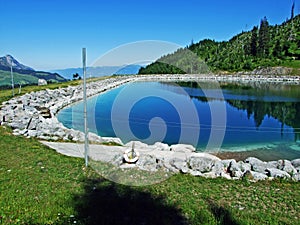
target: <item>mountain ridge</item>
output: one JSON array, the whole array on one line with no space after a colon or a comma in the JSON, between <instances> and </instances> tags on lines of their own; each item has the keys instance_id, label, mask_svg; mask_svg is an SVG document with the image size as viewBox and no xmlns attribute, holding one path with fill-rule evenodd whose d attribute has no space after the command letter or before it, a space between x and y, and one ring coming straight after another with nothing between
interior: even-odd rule
<instances>
[{"instance_id":1,"label":"mountain ridge","mask_svg":"<svg viewBox=\"0 0 300 225\"><path fill-rule=\"evenodd\" d=\"M34 71L34 69L30 67L24 65L18 62L15 58L8 54L6 56L0 57L0 69L5 70L10 70L12 64L13 71L14 70L27 70Z\"/></svg>"},{"instance_id":2,"label":"mountain ridge","mask_svg":"<svg viewBox=\"0 0 300 225\"><path fill-rule=\"evenodd\" d=\"M9 88L11 85L11 76L10 72L12 67L14 79L14 83L17 85L33 85L38 84L38 79L43 79L50 83L64 82L68 80L66 79L57 73L53 73L41 71L37 71L30 67L22 64L18 61L12 56L11 55L7 55L3 57L0 57L0 87L3 88Z\"/></svg>"},{"instance_id":3,"label":"mountain ridge","mask_svg":"<svg viewBox=\"0 0 300 225\"><path fill-rule=\"evenodd\" d=\"M125 65L121 66L109 66L91 67L87 67L87 77L97 77L115 75L133 75L137 74L139 70L142 66L140 65ZM55 72L61 74L64 78L69 79L73 79L73 74L74 74L78 73L82 78L83 74L82 68L65 68L67 69L62 69L52 70L49 72Z\"/></svg>"}]
</instances>

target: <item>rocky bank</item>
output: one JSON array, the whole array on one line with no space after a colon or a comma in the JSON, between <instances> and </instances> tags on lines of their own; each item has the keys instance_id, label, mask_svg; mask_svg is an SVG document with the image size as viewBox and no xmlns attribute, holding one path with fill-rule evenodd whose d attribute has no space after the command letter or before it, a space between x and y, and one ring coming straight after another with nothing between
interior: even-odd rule
<instances>
[{"instance_id":1,"label":"rocky bank","mask_svg":"<svg viewBox=\"0 0 300 225\"><path fill-rule=\"evenodd\" d=\"M171 147L161 143L153 146L146 146L146 149L156 149L155 154L142 154L137 164L140 169L149 168L150 171L161 167L174 172L189 173L196 176L215 177L221 176L232 179L238 179L245 176L249 176L255 180L260 180L275 177L291 178L300 181L300 160L289 161L285 160L270 162L263 162L258 159L253 158L249 158L242 162L237 162L234 160L222 160L212 155L201 153L195 153L191 147L181 146L177 152L176 146ZM59 110L71 104L82 100L83 85L71 86L54 90L46 90L28 93L22 96L16 97L2 104L0 112L0 121L1 125L11 126L14 135L22 135L29 138L35 137L41 140L50 141L56 141L60 140L67 141L84 142L84 135L82 132L64 127L55 116ZM293 76L227 75L152 75L140 76L123 76L110 78L87 84L87 96L90 97L101 93L129 82L142 81L228 81L251 82L264 82L287 83L300 85L300 77ZM95 134L89 133L89 140L94 143L113 142L123 144L119 138L108 138L100 137ZM175 152L176 157L170 158L158 157L165 151ZM122 166L121 157L115 156L111 163ZM185 152L184 157L179 154L181 152Z\"/></svg>"}]
</instances>

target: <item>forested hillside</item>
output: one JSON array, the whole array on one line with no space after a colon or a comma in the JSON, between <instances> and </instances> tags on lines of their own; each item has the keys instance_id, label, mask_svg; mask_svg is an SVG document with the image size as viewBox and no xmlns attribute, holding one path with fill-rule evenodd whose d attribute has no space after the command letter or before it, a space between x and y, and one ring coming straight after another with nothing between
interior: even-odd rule
<instances>
[{"instance_id":1,"label":"forested hillside","mask_svg":"<svg viewBox=\"0 0 300 225\"><path fill-rule=\"evenodd\" d=\"M243 32L235 36L228 41L219 42L212 40L206 39L196 43L191 43L191 45L185 48L177 50L175 53L162 57L156 62L149 65L145 68L141 68L139 72L141 74L170 73L200 73L208 70L216 72L221 71L229 71L233 72L240 71L248 71L253 70L259 67L267 67L282 66L294 68L300 68L300 15L298 15L279 25L270 26L267 17L262 19L259 25L254 27L251 31ZM198 58L203 63L193 63L189 51L195 53ZM171 61L171 65L166 65Z\"/></svg>"}]
</instances>

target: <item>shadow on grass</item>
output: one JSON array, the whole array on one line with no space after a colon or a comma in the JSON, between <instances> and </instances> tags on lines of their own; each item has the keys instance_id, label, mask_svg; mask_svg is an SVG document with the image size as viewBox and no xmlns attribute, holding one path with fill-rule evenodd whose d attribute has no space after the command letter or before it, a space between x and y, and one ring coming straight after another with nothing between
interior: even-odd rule
<instances>
[{"instance_id":1,"label":"shadow on grass","mask_svg":"<svg viewBox=\"0 0 300 225\"><path fill-rule=\"evenodd\" d=\"M158 224L162 225L165 224L187 224L186 220L182 215L180 210L166 204L162 197L155 197L148 193L143 191L140 189L121 185L110 182L103 179L97 180L89 180L85 181L85 193L81 196L77 196L74 198L75 204L75 208L78 214L74 216L74 221L78 224L120 224L124 225L129 224L149 224L153 225Z\"/></svg>"},{"instance_id":2,"label":"shadow on grass","mask_svg":"<svg viewBox=\"0 0 300 225\"><path fill-rule=\"evenodd\" d=\"M234 225L239 225L239 223L234 219L229 211L222 206L217 205L212 199L207 199L206 201L212 214L213 214L215 218L218 222L218 224L225 225L229 225L227 224Z\"/></svg>"}]
</instances>

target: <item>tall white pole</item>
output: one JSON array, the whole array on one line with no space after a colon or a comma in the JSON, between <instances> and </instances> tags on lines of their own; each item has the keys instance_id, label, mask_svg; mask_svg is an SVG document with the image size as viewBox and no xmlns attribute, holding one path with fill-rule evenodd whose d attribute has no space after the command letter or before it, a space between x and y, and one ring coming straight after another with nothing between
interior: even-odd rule
<instances>
[{"instance_id":1,"label":"tall white pole","mask_svg":"<svg viewBox=\"0 0 300 225\"><path fill-rule=\"evenodd\" d=\"M14 84L13 71L13 64L12 66L13 61L11 59L11 81L12 91L12 95L13 97L15 93L14 92Z\"/></svg>"},{"instance_id":2,"label":"tall white pole","mask_svg":"<svg viewBox=\"0 0 300 225\"><path fill-rule=\"evenodd\" d=\"M84 149L85 165L87 168L88 164L88 160L89 146L88 135L87 118L87 101L86 84L86 48L83 48L82 51L83 69L83 91L84 109L84 128L85 138Z\"/></svg>"}]
</instances>

